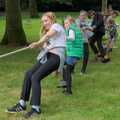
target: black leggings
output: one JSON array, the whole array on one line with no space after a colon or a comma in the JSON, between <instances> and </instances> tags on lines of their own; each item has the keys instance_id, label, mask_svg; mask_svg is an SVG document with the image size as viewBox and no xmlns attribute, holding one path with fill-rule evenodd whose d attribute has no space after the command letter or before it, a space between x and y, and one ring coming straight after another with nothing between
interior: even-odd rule
<instances>
[{"instance_id":1,"label":"black leggings","mask_svg":"<svg viewBox=\"0 0 120 120\"><path fill-rule=\"evenodd\" d=\"M90 46L91 46L91 48L93 50L94 53L95 54L97 55L100 52L101 56L104 56L105 55L105 51L102 44L102 37L104 36L99 34L95 34L93 37L90 38ZM95 44L97 42L97 47L96 46ZM97 48L98 47L98 48Z\"/></svg>"},{"instance_id":2,"label":"black leggings","mask_svg":"<svg viewBox=\"0 0 120 120\"><path fill-rule=\"evenodd\" d=\"M84 43L84 50L83 63L81 70L81 72L85 73L84 72L86 71L87 63L88 65L89 53L89 47L88 43Z\"/></svg>"},{"instance_id":3,"label":"black leggings","mask_svg":"<svg viewBox=\"0 0 120 120\"><path fill-rule=\"evenodd\" d=\"M75 64L73 65L66 64L63 70L63 80L66 81L66 92L71 93L72 93L72 73L75 66Z\"/></svg>"},{"instance_id":4,"label":"black leggings","mask_svg":"<svg viewBox=\"0 0 120 120\"><path fill-rule=\"evenodd\" d=\"M60 59L59 56L56 55L51 53L48 53L47 55L47 59L48 59L46 63L42 64L38 61L34 66L33 64L33 67L26 72L25 76L22 90L21 94L21 98L19 99L22 99L26 101L28 101L29 100L31 88L32 88L31 104L34 105L40 105L41 103L41 80L47 76L54 71L58 69L60 63Z\"/></svg>"}]
</instances>

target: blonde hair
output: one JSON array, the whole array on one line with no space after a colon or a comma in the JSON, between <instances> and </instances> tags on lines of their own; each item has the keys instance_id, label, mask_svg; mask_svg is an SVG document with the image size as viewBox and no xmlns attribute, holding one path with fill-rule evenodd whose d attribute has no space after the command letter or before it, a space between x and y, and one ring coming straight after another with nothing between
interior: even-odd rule
<instances>
[{"instance_id":1,"label":"blonde hair","mask_svg":"<svg viewBox=\"0 0 120 120\"><path fill-rule=\"evenodd\" d=\"M71 24L75 22L75 20L69 15L70 16L66 16L65 19L66 21L67 19L70 23Z\"/></svg>"},{"instance_id":2,"label":"blonde hair","mask_svg":"<svg viewBox=\"0 0 120 120\"><path fill-rule=\"evenodd\" d=\"M45 16L49 18L52 22L53 23L57 22L56 21L56 17L54 13L52 12L47 12L43 14L41 18L43 18ZM48 30L47 31L43 25L42 28L40 32L43 34L45 34Z\"/></svg>"},{"instance_id":3,"label":"blonde hair","mask_svg":"<svg viewBox=\"0 0 120 120\"><path fill-rule=\"evenodd\" d=\"M80 15L88 15L88 13L86 11L82 10L80 11Z\"/></svg>"},{"instance_id":4,"label":"blonde hair","mask_svg":"<svg viewBox=\"0 0 120 120\"><path fill-rule=\"evenodd\" d=\"M50 19L52 19L50 20L54 23L56 21L56 17L54 13L52 12L48 12L44 13L42 17L46 16Z\"/></svg>"}]
</instances>

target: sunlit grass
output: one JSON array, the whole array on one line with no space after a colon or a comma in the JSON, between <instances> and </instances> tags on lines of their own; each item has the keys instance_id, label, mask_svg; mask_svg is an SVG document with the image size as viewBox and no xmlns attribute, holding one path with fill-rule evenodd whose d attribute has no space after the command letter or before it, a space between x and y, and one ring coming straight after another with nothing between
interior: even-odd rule
<instances>
[{"instance_id":1,"label":"sunlit grass","mask_svg":"<svg viewBox=\"0 0 120 120\"><path fill-rule=\"evenodd\" d=\"M118 48L114 49L111 62L107 64L97 63L98 64L89 63L86 76L82 76L78 73L80 72L81 61L78 63L73 76L73 96L65 96L60 89L56 87L60 78L56 78L54 74L52 74L46 78L42 82L42 106L41 104L42 114L37 118L32 119L35 120L68 120L66 119L73 120L120 120L120 73L119 75L120 67L120 42L118 38L117 44ZM0 120L24 120L23 113L13 115L5 113L5 109L9 106L14 104L18 101L20 94L25 71L31 67L35 63L38 50L26 50L26 51L4 58L0 60ZM24 18L23 20L24 28L28 41L31 42L39 39L40 19L32 19ZM14 50L19 48L12 48L4 46L0 46L0 54L6 53ZM0 18L0 39L4 32L4 28L5 20L2 18ZM120 18L117 18L118 23L120 22ZM61 21L60 17L58 21ZM60 12L60 16L62 16L61 14ZM28 105L29 107L29 102Z\"/></svg>"}]
</instances>

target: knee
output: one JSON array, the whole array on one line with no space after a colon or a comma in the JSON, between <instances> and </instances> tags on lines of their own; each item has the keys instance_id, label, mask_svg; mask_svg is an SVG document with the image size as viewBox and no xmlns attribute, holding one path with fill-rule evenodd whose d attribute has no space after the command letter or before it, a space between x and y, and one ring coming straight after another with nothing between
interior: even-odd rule
<instances>
[{"instance_id":1,"label":"knee","mask_svg":"<svg viewBox=\"0 0 120 120\"><path fill-rule=\"evenodd\" d=\"M25 73L26 76L31 77L32 77L32 71L31 70L27 70Z\"/></svg>"},{"instance_id":2,"label":"knee","mask_svg":"<svg viewBox=\"0 0 120 120\"><path fill-rule=\"evenodd\" d=\"M35 74L33 74L31 78L31 82L34 83L38 83L40 80L39 76Z\"/></svg>"}]
</instances>

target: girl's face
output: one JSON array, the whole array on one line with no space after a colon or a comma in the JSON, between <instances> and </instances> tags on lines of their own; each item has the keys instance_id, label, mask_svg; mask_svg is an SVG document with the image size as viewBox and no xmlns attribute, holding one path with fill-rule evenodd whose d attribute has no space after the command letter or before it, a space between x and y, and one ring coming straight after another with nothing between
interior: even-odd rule
<instances>
[{"instance_id":1,"label":"girl's face","mask_svg":"<svg viewBox=\"0 0 120 120\"><path fill-rule=\"evenodd\" d=\"M49 30L51 26L53 23L51 19L47 16L43 16L42 18L42 22L43 26L46 30Z\"/></svg>"},{"instance_id":2,"label":"girl's face","mask_svg":"<svg viewBox=\"0 0 120 120\"><path fill-rule=\"evenodd\" d=\"M80 14L80 18L81 20L85 20L87 17L87 15L85 14Z\"/></svg>"},{"instance_id":3,"label":"girl's face","mask_svg":"<svg viewBox=\"0 0 120 120\"><path fill-rule=\"evenodd\" d=\"M64 23L64 28L67 29L69 28L70 24L69 20L65 20Z\"/></svg>"}]
</instances>

